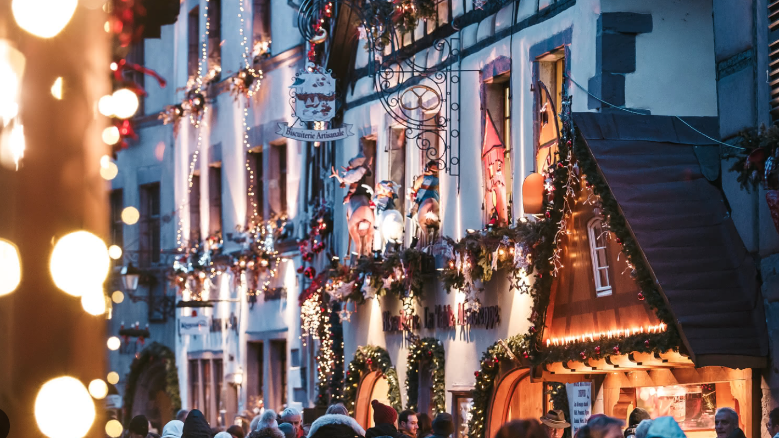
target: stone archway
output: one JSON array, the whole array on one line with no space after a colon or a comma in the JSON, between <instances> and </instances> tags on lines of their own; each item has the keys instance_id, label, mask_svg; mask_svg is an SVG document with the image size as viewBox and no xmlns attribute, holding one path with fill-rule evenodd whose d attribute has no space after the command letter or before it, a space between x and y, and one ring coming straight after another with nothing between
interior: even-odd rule
<instances>
[{"instance_id":1,"label":"stone archway","mask_svg":"<svg viewBox=\"0 0 779 438\"><path fill-rule=\"evenodd\" d=\"M544 384L540 382L530 382L530 370L525 368L516 368L501 377L495 387L488 413L485 437L492 437L503 423L514 419L527 418L538 418L544 414Z\"/></svg>"},{"instance_id":2,"label":"stone archway","mask_svg":"<svg viewBox=\"0 0 779 438\"><path fill-rule=\"evenodd\" d=\"M154 342L139 353L131 365L124 396L124 411L125 421L129 421L134 415L145 415L152 423L160 432L163 425L174 418L175 412L181 405L177 369L175 363L175 356L169 348L161 344Z\"/></svg>"}]
</instances>

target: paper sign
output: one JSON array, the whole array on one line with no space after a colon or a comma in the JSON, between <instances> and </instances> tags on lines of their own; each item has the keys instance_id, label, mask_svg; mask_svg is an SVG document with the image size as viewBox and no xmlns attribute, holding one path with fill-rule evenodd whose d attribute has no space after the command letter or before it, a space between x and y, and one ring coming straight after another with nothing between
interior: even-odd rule
<instances>
[{"instance_id":1,"label":"paper sign","mask_svg":"<svg viewBox=\"0 0 779 438\"><path fill-rule=\"evenodd\" d=\"M301 141L320 142L341 140L353 135L350 131L352 124L345 124L341 127L332 129L320 130L297 128L292 128L286 123L277 123L276 134L280 135L284 137Z\"/></svg>"},{"instance_id":2,"label":"paper sign","mask_svg":"<svg viewBox=\"0 0 779 438\"><path fill-rule=\"evenodd\" d=\"M209 333L210 322L208 317L204 316L194 316L186 317L179 317L179 335L204 335Z\"/></svg>"},{"instance_id":3,"label":"paper sign","mask_svg":"<svg viewBox=\"0 0 779 438\"><path fill-rule=\"evenodd\" d=\"M582 426L586 425L587 421L591 415L591 382L579 382L571 384L566 384L566 389L569 405L569 414L572 431L572 436L575 436L578 431Z\"/></svg>"}]
</instances>

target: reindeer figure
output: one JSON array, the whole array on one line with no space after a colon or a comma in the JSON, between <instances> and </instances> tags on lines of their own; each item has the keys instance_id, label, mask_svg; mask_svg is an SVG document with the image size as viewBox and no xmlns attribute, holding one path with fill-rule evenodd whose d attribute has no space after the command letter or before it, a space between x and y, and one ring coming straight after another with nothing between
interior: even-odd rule
<instances>
[{"instance_id":1,"label":"reindeer figure","mask_svg":"<svg viewBox=\"0 0 779 438\"><path fill-rule=\"evenodd\" d=\"M418 242L421 248L425 248L435 242L440 226L438 176L438 167L436 162L431 160L425 165L424 174L417 177L411 190L410 197L414 204L408 216L414 218L419 228L417 235Z\"/></svg>"},{"instance_id":2,"label":"reindeer figure","mask_svg":"<svg viewBox=\"0 0 779 438\"><path fill-rule=\"evenodd\" d=\"M366 157L361 153L350 160L347 168L342 167L342 176L332 166L330 178L336 178L343 189L349 184L349 190L345 197L343 202L347 207L347 223L349 235L349 242L346 254L351 254L351 243L354 239L356 251L359 257L370 256L372 249L375 217L371 205L371 196L363 184L365 175L370 175L370 167L372 159L365 164Z\"/></svg>"}]
</instances>

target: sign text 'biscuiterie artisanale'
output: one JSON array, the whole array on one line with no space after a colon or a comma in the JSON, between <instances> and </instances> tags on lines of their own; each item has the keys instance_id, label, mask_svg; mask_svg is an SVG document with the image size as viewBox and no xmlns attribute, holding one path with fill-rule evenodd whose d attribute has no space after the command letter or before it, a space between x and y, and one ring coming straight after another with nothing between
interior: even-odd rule
<instances>
[{"instance_id":1,"label":"sign text 'biscuiterie artisanale'","mask_svg":"<svg viewBox=\"0 0 779 438\"><path fill-rule=\"evenodd\" d=\"M493 329L500 321L500 308L496 306L485 306L476 310L466 309L464 304L460 303L454 308L450 305L437 305L433 307L425 307L422 315L409 314L400 309L399 315L393 315L388 311L383 311L383 331L388 332L402 331L406 329L410 330L427 329L453 329L459 326L482 327L486 329Z\"/></svg>"}]
</instances>

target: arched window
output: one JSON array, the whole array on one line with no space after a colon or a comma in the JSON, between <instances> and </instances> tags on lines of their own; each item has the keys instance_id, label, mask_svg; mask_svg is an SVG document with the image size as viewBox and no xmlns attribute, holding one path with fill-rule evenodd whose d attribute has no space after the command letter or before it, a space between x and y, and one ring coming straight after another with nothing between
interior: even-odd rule
<instances>
[{"instance_id":1,"label":"arched window","mask_svg":"<svg viewBox=\"0 0 779 438\"><path fill-rule=\"evenodd\" d=\"M612 287L609 278L609 270L607 254L607 242L608 232L604 231L601 217L595 217L588 222L587 226L591 257L594 276L595 289L597 297L607 296L612 294Z\"/></svg>"}]
</instances>

